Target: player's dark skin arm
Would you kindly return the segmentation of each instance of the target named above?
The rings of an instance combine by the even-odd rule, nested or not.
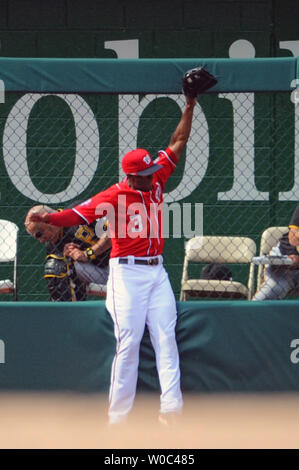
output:
[[[177,127],[171,137],[169,144],[169,148],[174,152],[178,159],[179,159],[186,145],[190,135],[194,110],[194,108],[197,102],[197,97],[193,98],[186,96],[186,106],[179,123]]]
[[[190,135],[192,124],[193,114],[194,108],[197,102],[197,98],[191,98],[186,96],[186,106],[179,123],[178,123],[177,127],[171,137],[168,147],[174,152],[178,159],[181,155],[186,145]],[[152,187],[153,175],[141,176],[128,175],[128,183],[130,187],[137,190],[146,191],[150,191]]]

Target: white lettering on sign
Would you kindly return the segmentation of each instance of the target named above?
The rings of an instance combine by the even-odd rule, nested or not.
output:
[[[0,364],[4,364],[5,362],[5,345],[4,341],[0,339]]]
[[[4,81],[2,80],[0,80],[0,103],[5,103],[5,88]]]
[[[59,94],[55,95],[65,101],[70,108],[73,115],[76,134],[76,151],[74,169],[72,177],[70,182],[66,189],[60,192],[52,194],[48,194],[37,189],[32,182],[28,167],[27,156],[27,134],[28,124],[33,106],[42,98],[49,94],[26,94],[15,103],[11,110],[5,124],[3,136],[3,157],[7,172],[12,182],[21,193],[28,198],[41,203],[61,203],[72,199],[76,197],[85,190],[92,180],[98,166],[100,143],[98,127],[95,117],[91,109],[84,99],[78,95]],[[56,170],[60,177],[63,175],[63,165]]]
[[[218,96],[230,100],[232,104],[234,113],[233,120],[233,149],[234,163],[233,186],[228,192],[219,192],[218,200],[242,201],[249,200],[269,200],[269,193],[258,191],[255,185],[254,164],[254,137],[255,133],[254,112],[254,93],[225,93]]]
[[[81,96],[74,94],[52,94],[64,101],[71,111],[73,115],[76,136],[73,175],[65,175],[70,178],[70,182],[64,190],[51,194],[36,187],[31,179],[27,158],[27,136],[30,114],[34,105],[48,94],[32,94],[28,93],[18,100],[11,110],[5,124],[3,135],[3,159],[9,178],[20,193],[29,199],[47,204],[64,202],[77,198],[91,183],[97,170],[100,154],[100,136],[97,122],[92,110]],[[218,192],[218,201],[269,201],[269,193],[256,189],[254,160],[255,156],[254,93],[223,93],[218,97],[231,101],[233,109],[233,140],[232,144],[233,174],[233,181],[230,189]],[[201,106],[197,105],[195,112],[191,134],[187,148],[185,164],[182,176],[176,188],[165,195],[165,202],[171,203],[188,197],[202,183],[207,171],[210,152],[210,139],[207,120]],[[166,97],[174,101],[183,112],[185,101],[183,95],[145,95],[139,103],[139,95],[135,95],[119,95],[119,174],[122,179],[121,161],[123,154],[137,146],[138,128],[142,114],[153,101]],[[294,103],[295,132],[294,139],[294,180],[290,189],[279,193],[279,201],[299,201],[299,106]],[[114,50],[119,58],[139,59],[139,39],[105,41],[105,48]],[[229,49],[229,56],[233,58],[255,57],[255,49],[252,43],[243,39],[238,39],[232,43]],[[295,56],[299,56],[299,40],[279,41],[280,48],[289,50]],[[0,103],[4,103],[4,83],[0,79]],[[62,165],[56,170],[60,177],[64,177]],[[57,142],[57,152],[59,152],[59,142]]]

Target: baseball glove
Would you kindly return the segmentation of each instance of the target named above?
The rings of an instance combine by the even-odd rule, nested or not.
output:
[[[217,80],[215,77],[202,67],[197,67],[186,72],[182,80],[182,88],[184,95],[189,97],[194,98],[200,93],[204,92],[212,87],[217,84]]]

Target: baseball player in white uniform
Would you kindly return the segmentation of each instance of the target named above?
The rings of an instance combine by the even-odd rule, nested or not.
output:
[[[186,107],[166,149],[159,152],[155,163],[146,149],[137,149],[127,153],[122,159],[122,167],[126,177],[123,181],[112,186],[79,205],[56,214],[32,215],[32,220],[63,226],[68,226],[91,222],[102,216],[107,216],[112,244],[106,303],[107,308],[113,320],[116,343],[116,351],[112,366],[109,399],[109,424],[122,423],[127,417],[133,405],[136,391],[139,359],[139,350],[145,327],[147,325],[154,350],[161,391],[160,400],[160,414],[164,417],[180,412],[183,402],[180,384],[179,358],[175,334],[177,315],[175,298],[166,272],[163,266],[162,254],[164,243],[161,225],[162,220],[161,205],[166,182],[175,169],[178,161],[186,145],[190,134],[194,109],[198,99],[186,96]]]

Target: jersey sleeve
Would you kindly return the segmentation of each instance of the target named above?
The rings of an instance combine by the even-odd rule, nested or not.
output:
[[[71,209],[85,220],[87,224],[91,224],[95,220],[105,216],[109,220],[109,213],[111,218],[112,211],[114,215],[114,209],[116,197],[116,193],[113,189],[113,187],[103,191],[83,202],[76,206]]]
[[[299,229],[299,205],[298,205],[295,210],[292,216],[289,226],[289,228],[292,228]]]
[[[166,150],[160,150],[158,153],[158,157],[155,161],[155,164],[156,163],[163,166],[163,168],[162,168],[155,173],[156,177],[158,181],[161,185],[163,190],[164,188],[166,183],[169,178],[176,168],[177,162],[178,164],[178,159],[173,151],[168,147]]]

